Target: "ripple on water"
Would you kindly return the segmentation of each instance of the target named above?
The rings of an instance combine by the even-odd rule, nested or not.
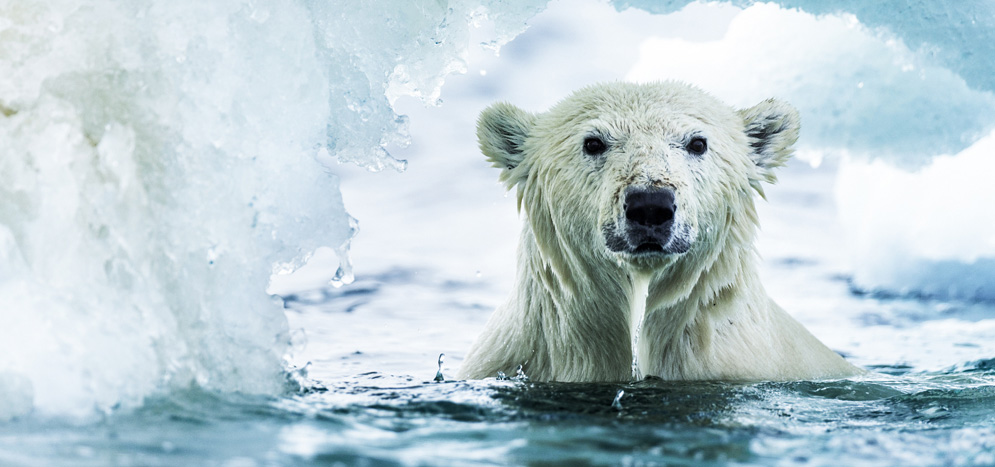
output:
[[[0,444],[39,447],[37,455],[20,460],[65,461],[85,453],[89,458],[153,465],[181,464],[190,461],[222,463],[240,456],[283,463],[305,462],[386,465],[452,465],[549,463],[553,464],[770,463],[808,463],[823,464],[872,463],[943,464],[984,463],[995,447],[995,387],[990,380],[962,373],[816,382],[760,383],[668,382],[650,379],[634,383],[539,383],[514,379],[434,382],[428,374],[424,379],[371,372],[331,382],[326,390],[299,391],[280,398],[225,396],[199,390],[183,391],[150,401],[139,410],[115,415],[86,433],[69,428],[53,435],[52,425],[17,423],[0,428]],[[64,437],[65,452],[51,453],[51,436]]]

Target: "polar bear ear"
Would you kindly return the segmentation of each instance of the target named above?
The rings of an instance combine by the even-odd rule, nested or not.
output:
[[[502,169],[500,179],[506,183],[509,189],[525,178],[527,174],[524,168],[519,168],[524,158],[524,144],[535,122],[536,116],[508,103],[498,103],[489,107],[482,112],[478,121],[477,130],[478,141],[482,152],[495,167]]]
[[[761,196],[765,196],[760,181],[773,183],[777,180],[773,169],[784,165],[793,153],[793,145],[798,138],[800,127],[800,118],[796,109],[788,103],[775,99],[768,99],[752,107],[738,111],[744,121],[745,131],[751,150],[751,157],[756,166],[756,173],[750,176],[750,184]]]

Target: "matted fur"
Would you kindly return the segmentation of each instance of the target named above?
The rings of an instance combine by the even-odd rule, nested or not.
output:
[[[772,99],[738,112],[697,88],[676,82],[648,84],[608,83],[581,89],[543,114],[533,114],[503,102],[483,111],[477,128],[481,150],[502,172],[500,179],[517,190],[519,207],[525,218],[520,240],[516,286],[507,302],[495,311],[459,369],[461,378],[482,378],[514,373],[520,364],[531,379],[546,381],[623,381],[650,375],[670,380],[789,380],[845,377],[860,372],[816,339],[769,298],[759,281],[754,240],[757,225],[754,192],[763,194],[760,182],[774,183],[773,169],[786,163],[798,134],[799,117],[791,105]],[[603,229],[624,229],[623,194],[628,187],[673,189],[677,202],[672,235],[691,245],[681,254],[633,254],[608,250]],[[582,152],[583,143],[592,134],[608,142],[608,151],[595,157]],[[706,138],[709,149],[700,157],[685,150],[688,139],[696,136]],[[634,346],[639,367],[633,375]],[[641,334],[633,335],[642,314]]]

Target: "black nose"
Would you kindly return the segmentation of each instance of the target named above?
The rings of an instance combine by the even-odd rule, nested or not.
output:
[[[625,198],[625,217],[629,222],[646,227],[654,227],[661,226],[673,220],[676,209],[675,196],[673,190],[666,188],[656,188],[652,189],[642,188],[631,188],[626,191]]]

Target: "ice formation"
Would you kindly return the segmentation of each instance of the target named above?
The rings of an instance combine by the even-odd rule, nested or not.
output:
[[[780,0],[768,3],[779,5],[782,9],[800,11],[821,17],[833,16],[850,16],[867,28],[901,40],[924,60],[948,69],[965,80],[970,87],[990,92],[995,91],[995,76],[992,72],[989,58],[995,56],[995,3],[982,1],[948,2],[927,2],[916,0],[882,0],[871,2],[856,0]],[[617,9],[636,8],[659,14],[667,14],[682,9],[691,2],[686,0],[668,1],[644,0],[611,0]],[[765,3],[757,0],[726,0],[722,2],[742,8],[746,8]],[[769,56],[771,51],[756,51],[763,56]],[[865,57],[859,55],[853,58],[858,60]]]
[[[403,1],[399,2],[247,1],[136,1],[0,1],[0,356],[0,419],[30,413],[80,416],[138,404],[152,392],[196,384],[212,390],[270,394],[280,389],[289,342],[286,319],[278,301],[264,292],[274,268],[292,267],[321,245],[337,249],[346,274],[345,248],[352,231],[335,179],[318,160],[321,153],[376,169],[399,165],[382,147],[404,139],[404,121],[393,112],[389,98],[407,94],[433,101],[446,74],[460,69],[472,24],[490,20],[498,43],[518,33],[543,2],[494,9],[490,2]]]
[[[932,297],[995,300],[995,220],[990,205],[995,199],[995,188],[990,177],[995,171],[995,131],[957,155],[937,157],[927,166],[915,172],[904,171],[882,161],[850,160],[841,165],[836,196],[842,223],[854,258],[854,280],[857,286],[888,294],[912,295]]]
[[[967,147],[995,125],[995,96],[990,92],[969,87],[963,78],[913,50],[890,31],[875,31],[864,27],[853,14],[818,16],[769,4],[758,4],[743,11],[732,21],[722,41],[690,42],[680,39],[649,38],[643,43],[640,58],[627,77],[640,82],[669,77],[690,81],[740,106],[748,106],[773,95],[785,98],[798,107],[804,119],[800,144],[803,148],[823,153],[832,152],[887,159],[890,163],[912,169],[922,166],[937,155],[954,153]]]

